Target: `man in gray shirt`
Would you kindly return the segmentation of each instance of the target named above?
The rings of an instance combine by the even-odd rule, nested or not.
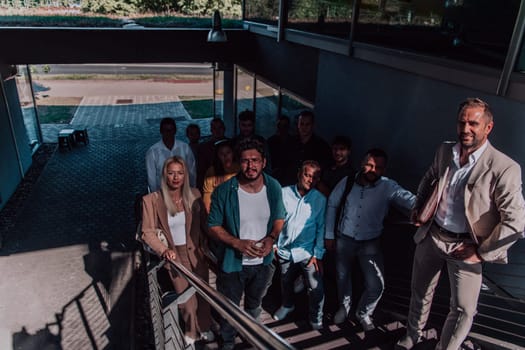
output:
[[[384,176],[387,160],[387,155],[382,149],[371,149],[366,154],[362,164],[361,171],[353,178],[345,177],[336,186],[329,197],[326,216],[326,249],[336,249],[336,266],[339,309],[334,316],[334,323],[344,323],[351,309],[352,283],[351,271],[353,262],[357,258],[365,280],[365,288],[356,309],[356,316],[365,331],[369,331],[375,328],[370,318],[384,290],[383,268],[383,259],[379,239],[383,229],[383,221],[387,214],[391,204],[408,212],[412,209],[415,198],[411,192],[404,189],[394,181]]]

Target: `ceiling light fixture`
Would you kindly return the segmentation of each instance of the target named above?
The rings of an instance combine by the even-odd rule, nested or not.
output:
[[[209,31],[207,39],[208,42],[213,42],[217,43],[221,42],[225,42],[227,41],[227,37],[225,33],[222,29],[222,26],[220,13],[217,9],[216,11],[215,9],[212,21],[212,29]]]

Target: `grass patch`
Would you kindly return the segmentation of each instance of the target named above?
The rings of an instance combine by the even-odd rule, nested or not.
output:
[[[84,15],[77,15],[73,14],[65,15],[55,14],[47,15],[37,14],[31,15],[17,14],[0,16],[0,26],[27,27],[107,27],[113,28],[122,27],[125,22],[121,19],[109,16],[103,16],[87,13]],[[156,28],[199,28],[210,29],[212,24],[210,16],[200,17],[168,16],[136,16],[131,15],[130,18],[136,23],[145,27]],[[222,27],[228,29],[240,29],[244,26],[242,20],[222,18]]]
[[[36,74],[32,74],[34,80],[148,80],[158,82],[171,82],[179,80],[189,81],[187,80],[204,81],[209,81],[213,79],[213,75],[209,75],[173,74],[53,74],[52,72],[44,74],[38,73]]]
[[[121,27],[123,22],[119,19],[114,19],[106,17],[82,16],[64,15],[42,16],[32,16],[15,15],[11,16],[0,16],[0,26],[20,26],[43,27],[49,26],[52,27]]]
[[[79,105],[38,105],[37,107],[40,123],[45,124],[68,124],[73,117]]]
[[[212,99],[194,99],[188,100],[187,98],[185,101],[181,95],[181,102],[189,114],[193,119],[209,118],[213,116],[213,103]]]

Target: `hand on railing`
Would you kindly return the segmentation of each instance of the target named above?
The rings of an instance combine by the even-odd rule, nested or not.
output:
[[[176,252],[171,249],[167,248],[162,254],[161,257],[164,259],[172,261],[175,261],[176,257]]]

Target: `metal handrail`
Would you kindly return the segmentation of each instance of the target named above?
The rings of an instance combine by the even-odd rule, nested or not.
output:
[[[166,262],[172,265],[180,275],[184,277],[188,282],[201,296],[205,300],[242,335],[243,338],[255,347],[259,349],[292,350],[296,349],[276,333],[263,325],[257,322],[249,315],[230,300],[209,286],[209,284],[190,271],[180,263],[166,260]]]

